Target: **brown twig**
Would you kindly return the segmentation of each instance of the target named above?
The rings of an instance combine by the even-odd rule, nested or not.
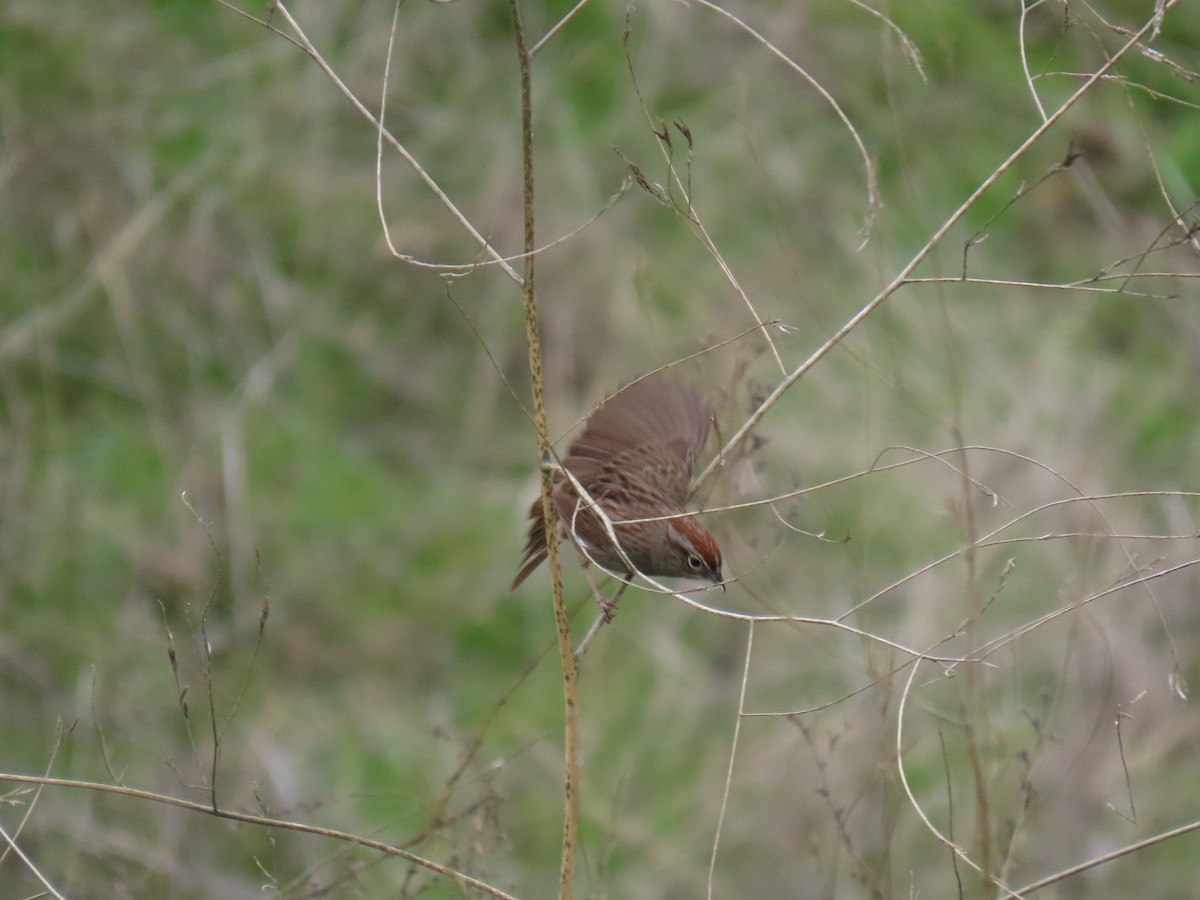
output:
[[[714,475],[723,458],[737,448],[787,390],[838,345],[881,305],[908,282],[909,277],[988,190],[1052,127],[1059,121],[1122,59],[1148,34],[1156,27],[1157,19],[1151,18],[1140,30],[1115,52],[1068,98],[988,175],[938,228],[883,289],[879,292],[831,336],[807,359],[782,380],[727,440],[723,449],[697,477],[697,483],[702,483]]]
[[[559,894],[560,900],[570,900],[573,888],[579,805],[578,726],[578,670],[564,597],[559,549],[557,518],[553,500],[552,450],[546,424],[539,324],[535,290],[535,226],[531,71],[530,55],[526,47],[518,0],[509,0],[520,73],[523,161],[524,259],[523,296],[532,391],[534,424],[541,458],[541,491],[548,563],[551,575],[555,621],[564,679],[565,724],[564,731],[564,815]]]
[[[10,773],[0,773],[0,782],[79,789],[122,796],[137,800],[154,802],[235,822],[320,836],[375,850],[390,856],[402,859],[452,879],[457,883],[501,900],[516,900],[512,895],[457,870],[397,847],[355,834],[299,822],[214,807],[211,803],[188,800],[150,791],[104,783]]]

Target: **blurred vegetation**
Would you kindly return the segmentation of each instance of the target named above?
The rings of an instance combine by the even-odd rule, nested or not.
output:
[[[299,48],[215,2],[57,4],[7,0],[0,24],[0,770],[124,784],[208,802],[214,709],[222,746],[215,794],[222,805],[341,829],[409,848],[525,898],[553,896],[561,837],[561,687],[545,576],[508,595],[536,470],[519,289],[493,266],[450,279],[390,256],[375,203],[376,133]],[[745,612],[833,617],[1031,509],[1082,493],[1200,490],[1200,317],[1196,249],[1181,240],[1163,196],[1195,224],[1200,160],[1200,91],[1185,67],[1200,39],[1200,18],[1173,8],[1151,54],[1131,54],[981,199],[916,274],[1001,279],[1071,283],[1113,270],[1180,275],[1098,283],[1120,294],[950,283],[905,286],[789,392],[763,422],[755,451],[733,458],[704,495],[709,507],[770,497],[868,470],[962,444],[998,448],[945,458],[997,494],[968,490],[951,466],[928,461],[709,520],[738,582],[714,602]],[[685,220],[627,179],[626,159],[662,186],[671,177],[652,129],[664,124],[706,230],[762,316],[789,371],[860,309],[1039,122],[1018,49],[1018,3],[884,4],[897,28],[842,0],[755,3],[738,13],[827,87],[859,131],[879,171],[882,211],[868,237],[865,171],[848,132],[820,94],[728,19],[699,4],[593,2],[537,53],[535,75],[539,242],[574,231],[625,187],[613,208],[538,259],[550,416],[556,438],[624,380],[710,347],[687,371],[713,394],[727,436],[782,376],[753,325],[755,321]],[[906,696],[902,653],[824,627],[757,627],[744,708],[812,714],[743,719],[715,873],[716,897],[996,896],[921,823],[896,773],[898,703],[907,696],[902,750],[910,789],[934,823],[1012,887],[1200,817],[1196,703],[1175,697],[1170,673],[1200,684],[1197,572],[1189,567],[1144,587],[1114,592],[1013,640],[978,667],[921,666]],[[583,824],[578,897],[703,897],[742,688],[746,626],[631,592],[585,657],[582,682]],[[5,785],[1,824],[41,872],[66,897],[467,896],[448,879],[329,840],[231,823],[123,797]],[[920,649],[970,625],[937,651],[955,657],[1135,575],[1195,559],[1197,540],[1117,540],[1113,535],[1197,535],[1200,503],[1178,494],[1053,507],[998,535],[1027,541],[982,548],[894,587],[847,621]],[[520,250],[520,102],[507,6],[462,2],[400,6],[386,124],[502,253]],[[1127,39],[1085,7],[1045,2],[1028,12],[1025,55],[1049,111]],[[290,9],[347,87],[378,110],[392,6],[302,1]],[[403,162],[385,148],[381,193],[392,242],[419,260],[472,264],[480,250]],[[1197,837],[1188,835],[1058,884],[1045,897],[1191,897]],[[31,896],[42,887],[14,852],[0,854],[2,895]],[[533,40],[575,4],[546,0],[521,4]],[[1104,5],[1106,21],[1136,30],[1153,4],[1123,0]],[[580,636],[594,613],[573,563],[566,573]]]

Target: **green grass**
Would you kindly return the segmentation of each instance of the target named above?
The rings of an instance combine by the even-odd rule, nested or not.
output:
[[[493,266],[451,280],[389,257],[374,201],[375,135],[304,53],[218,4],[171,2],[65,9],[15,0],[0,15],[0,771],[121,783],[205,802],[213,752],[209,691],[222,734],[217,796],[224,807],[336,828],[405,847],[527,898],[555,894],[562,827],[562,690],[545,572],[509,594],[536,469],[519,290]],[[962,552],[968,541],[1073,491],[1196,491],[1200,325],[1194,277],[1129,283],[1152,297],[955,284],[905,286],[800,380],[703,494],[710,509],[863,475],[774,505],[761,506],[709,516],[737,583],[704,601],[750,613],[835,617],[900,581],[845,622],[910,647],[960,655],[1131,576],[1195,559],[1197,540],[1116,540],[1111,534],[1195,535],[1198,503],[1183,495],[1053,506],[995,535],[1025,540]],[[794,368],[866,303],[1039,121],[1021,70],[1012,5],[930,2],[887,10],[923,53],[924,81],[884,23],[848,3],[747,7],[746,19],[809,70],[843,106],[877,163],[883,208],[864,248],[864,167],[847,129],[807,83],[720,15],[695,4],[590,5],[536,56],[534,78],[539,243],[580,227],[620,188],[628,160],[662,186],[671,175],[650,125],[670,124],[673,159],[715,244],[762,316],[793,328],[770,331],[787,369]],[[577,897],[704,897],[717,822],[722,823],[715,896],[897,898],[993,894],[931,834],[902,790],[896,756],[897,715],[909,673],[902,651],[818,625],[758,625],[744,701],[749,712],[816,711],[743,719],[726,800],[748,627],[632,591],[586,655],[581,681],[582,819]],[[989,857],[1011,887],[1197,818],[1195,710],[1170,694],[1172,652],[1193,684],[1198,675],[1191,569],[1093,600],[1011,641],[973,671],[924,662],[905,701],[903,769],[921,808],[975,860]],[[1169,217],[1158,182],[1193,223],[1200,128],[1195,84],[1136,53],[1087,98],[989,190],[915,274],[959,276],[966,240],[974,277],[1072,282],[1136,257],[1123,271],[1196,273],[1194,249],[1162,244]],[[690,353],[727,437],[782,376],[770,350],[746,331],[754,319],[686,222],[635,184],[611,210],[537,262],[551,431],[557,438],[618,384]],[[448,879],[334,840],[221,821],[126,797],[49,786],[36,795],[7,786],[0,823],[33,863],[63,896],[178,897],[471,896]],[[388,125],[503,253],[517,253],[521,236],[519,110],[512,29],[503,4],[403,4],[388,96]],[[1082,10],[1047,3],[1029,14],[1027,56],[1048,109],[1074,88],[1124,41]],[[292,10],[336,71],[372,110],[378,107],[390,12],[367,5],[302,3]],[[471,264],[479,250],[405,164],[385,150],[384,209],[396,246],[425,261]],[[1054,896],[1189,896],[1187,836],[1063,881]],[[960,440],[1003,452],[972,451],[968,472],[997,496],[969,490],[952,466],[928,459],[883,472],[911,447],[942,452]],[[1173,9],[1153,47],[1183,66],[1198,37],[1194,18]],[[22,897],[45,888],[12,852],[0,857],[0,884]],[[594,613],[570,552],[565,577],[578,640]],[[523,5],[529,38],[537,39],[572,3]],[[1136,27],[1145,4],[1114,3],[1105,15]]]

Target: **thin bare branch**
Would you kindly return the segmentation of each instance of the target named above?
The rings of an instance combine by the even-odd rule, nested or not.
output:
[[[718,13],[731,21],[762,45],[810,84],[826,102],[849,132],[857,148],[864,167],[867,191],[867,207],[861,232],[864,236],[859,249],[868,244],[881,203],[876,169],[864,142],[856,127],[829,90],[805,69],[773,43],[764,35],[735,14],[708,0],[695,0],[698,4]]]
[[[1047,119],[1045,108],[1038,93],[1030,72],[1026,42],[1026,25],[1029,12],[1041,5],[1046,0],[1034,0],[1030,3],[1021,0],[1021,10],[1018,25],[1018,34],[1019,52],[1024,78],[1040,117],[1043,122]]]
[[[734,722],[734,726],[721,802],[711,850],[706,893],[708,900],[712,900],[717,859],[720,843],[722,829],[727,811],[742,723],[745,712],[745,703],[749,680],[750,663],[753,657],[753,646],[755,622],[750,622],[747,629],[747,639],[737,712]]]
[[[459,871],[408,851],[361,835],[289,820],[213,807],[210,803],[203,803],[145,790],[95,782],[11,773],[0,773],[0,782],[56,787],[116,795],[133,800],[147,801],[218,818],[268,828],[314,835],[359,846],[380,852],[386,856],[402,859],[451,879],[460,885],[502,900],[517,900],[512,895]]]
[[[64,895],[60,893],[38,867],[19,846],[15,840],[1,824],[0,827],[0,836],[4,841],[7,849],[12,851],[21,861],[37,882],[43,886],[47,895],[58,900],[65,900]]]
[[[359,113],[370,122],[377,131],[381,139],[385,139],[407,163],[457,221],[480,246],[482,251],[491,258],[517,283],[521,284],[521,278],[466,217],[426,170],[404,145],[383,127],[383,123],[375,117],[349,88],[326,61],[282,2],[272,0],[273,8],[280,13],[295,33],[304,50],[333,82]]]
[[[1036,129],[988,176],[982,181],[960,205],[935,231],[926,242],[885,287],[818,348],[811,356],[780,382],[726,442],[723,452],[700,473],[696,481],[702,483],[715,473],[719,461],[738,446],[787,390],[835,347],[904,284],[912,274],[987,190],[1084,96],[1147,34],[1154,28],[1154,20],[1150,20],[1115,53],[1049,117]],[[697,0],[709,6],[708,0]]]
[[[985,873],[984,869],[972,859],[960,845],[940,831],[931,821],[911,788],[904,763],[904,728],[906,708],[919,667],[919,663],[913,665],[900,696],[900,701],[897,716],[895,748],[897,770],[904,790],[910,804],[929,832],[958,858],[978,873],[986,877],[988,882],[1001,890],[1006,897],[1020,899],[1022,894],[1014,891],[1006,885],[996,876],[990,873]]]
[[[1155,835],[1113,851],[1102,854],[1019,888],[1016,893],[1023,898],[1028,897],[1042,889],[1119,859],[1177,838],[1200,831],[1200,821],[1195,821]]]
[[[567,23],[585,7],[590,0],[578,0],[575,6],[548,30],[546,34],[533,45],[528,52],[531,59],[536,56],[543,46],[547,44]]]

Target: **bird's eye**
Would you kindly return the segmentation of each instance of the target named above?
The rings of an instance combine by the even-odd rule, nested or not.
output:
[[[688,555],[687,562],[690,568],[695,571],[700,571],[704,569],[705,565],[703,560],[698,555],[693,553]]]

